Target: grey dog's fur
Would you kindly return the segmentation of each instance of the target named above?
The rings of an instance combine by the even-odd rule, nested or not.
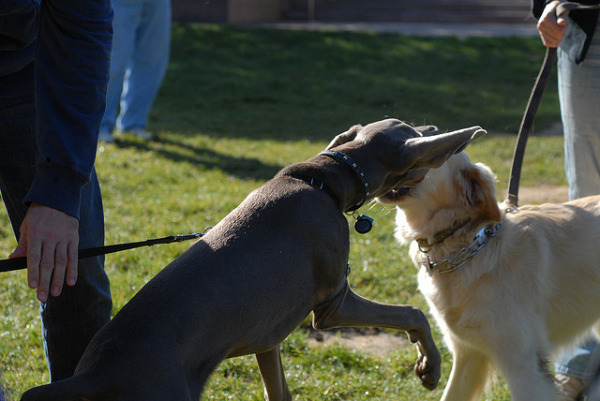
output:
[[[319,329],[341,326],[382,326],[406,331],[411,341],[418,344],[419,356],[415,370],[425,387],[435,388],[440,375],[440,356],[433,341],[426,317],[416,307],[379,304],[360,297],[349,288],[346,277],[349,248],[348,224],[343,212],[360,203],[366,195],[363,184],[346,164],[326,155],[318,155],[305,162],[286,167],[271,180],[253,192],[234,210],[187,251],[177,258],[148,283],[92,340],[78,366],[74,377],[26,391],[22,400],[198,400],[212,371],[224,358],[256,353],[269,401],[292,399],[283,372],[278,346],[313,310],[313,325]],[[415,169],[437,167],[483,132],[479,127],[428,137],[398,120],[389,119],[362,127],[356,126],[336,137],[329,147],[348,155],[362,168],[369,185],[369,199],[400,187],[414,178]],[[306,183],[306,176],[322,182],[327,191]]]

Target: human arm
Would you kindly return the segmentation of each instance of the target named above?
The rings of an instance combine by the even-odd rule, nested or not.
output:
[[[25,200],[30,206],[20,230],[20,239],[16,250],[10,257],[28,256],[28,284],[37,290],[38,300],[45,301],[52,287],[52,296],[61,293],[65,275],[70,286],[77,279],[78,222],[82,188],[89,182],[95,159],[99,126],[104,113],[112,37],[112,10],[109,0],[43,0],[40,11],[39,30],[35,54],[36,106],[39,156],[36,162],[36,177]]]

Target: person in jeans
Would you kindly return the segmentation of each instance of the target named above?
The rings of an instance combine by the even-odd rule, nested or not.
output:
[[[600,194],[600,35],[596,34],[598,23],[599,10],[582,10],[570,12],[568,16],[556,18],[555,11],[558,1],[545,2],[541,0],[533,0],[533,13],[538,19],[538,30],[545,46],[557,48],[559,98],[564,132],[565,154],[565,169],[569,187],[569,196],[570,200],[587,196]],[[555,366],[557,382],[564,395],[564,400],[575,400],[593,373],[589,368],[591,354],[597,347],[597,341],[591,339],[559,360]],[[600,1],[591,1],[579,1],[584,4],[599,4]]]
[[[127,132],[147,140],[152,136],[145,130],[152,106],[165,74],[169,58],[170,46],[171,14],[170,0],[113,0],[114,14],[114,35],[109,83],[107,97],[107,107],[100,131],[100,140],[109,143],[114,141],[112,134],[116,127],[118,133]]]
[[[71,376],[80,358],[92,337],[110,319],[112,304],[108,278],[104,271],[104,261],[101,257],[78,260],[78,248],[102,246],[104,242],[104,224],[101,194],[94,167],[100,123],[105,109],[106,88],[108,83],[113,14],[110,0],[2,0],[0,4],[0,164],[0,190],[17,242],[16,250],[9,257],[27,257],[27,284],[34,289],[40,302],[44,344],[51,380],[55,381]]]

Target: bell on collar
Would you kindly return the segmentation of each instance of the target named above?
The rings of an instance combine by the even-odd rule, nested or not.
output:
[[[364,234],[370,231],[372,227],[374,219],[366,215],[361,215],[356,218],[356,221],[354,227],[357,232],[361,234]]]

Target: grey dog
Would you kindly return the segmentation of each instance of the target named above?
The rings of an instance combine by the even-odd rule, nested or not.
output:
[[[427,137],[428,128],[416,129],[396,119],[388,119],[365,126],[355,126],[335,138],[325,152],[306,161],[285,167],[272,179],[256,190],[200,240],[166,267],[136,294],[92,340],[81,360],[74,377],[28,390],[21,400],[145,400],[198,400],[211,373],[226,358],[256,353],[268,401],[291,400],[280,357],[279,344],[313,311],[313,326],[318,329],[352,326],[377,326],[406,331],[410,340],[417,344],[418,356],[415,371],[425,388],[434,389],[440,376],[440,355],[431,336],[430,327],[424,314],[415,307],[380,304],[361,297],[350,289],[347,280],[349,248],[349,227],[343,212],[355,209],[366,201],[407,185],[423,176],[425,169],[440,166],[452,155],[462,150],[472,140],[486,132],[477,127]]]

